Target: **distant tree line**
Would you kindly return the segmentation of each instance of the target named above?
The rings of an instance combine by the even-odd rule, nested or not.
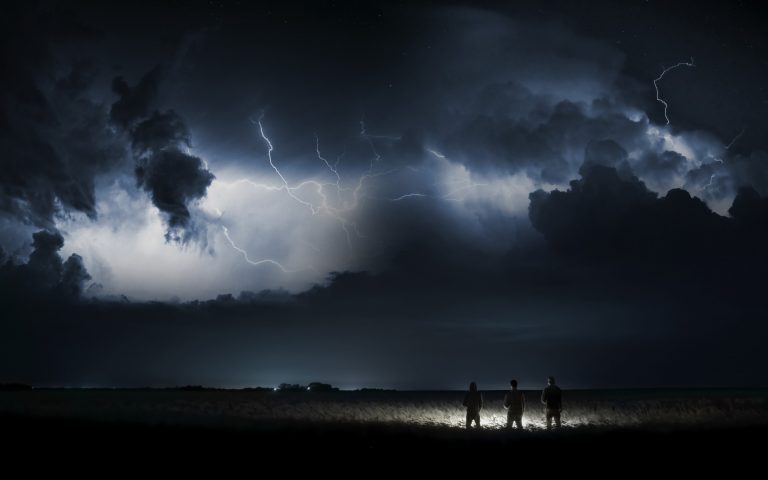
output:
[[[283,392],[336,392],[340,390],[339,388],[327,383],[317,382],[312,382],[307,385],[282,383],[276,388],[259,386],[255,387],[247,387],[236,389],[202,386],[204,385],[190,385],[166,387],[127,387],[123,388],[107,387],[91,387],[87,388],[73,387],[44,387],[39,389],[45,390],[65,388],[79,390],[79,389],[92,390],[110,389],[111,390],[164,390],[187,391],[193,392],[200,391],[235,391],[258,392],[278,391]],[[0,383],[0,391],[20,391],[31,390],[36,387],[30,385],[18,383]],[[377,388],[361,388],[354,390],[360,392],[392,392],[396,390]]]
[[[312,391],[310,392],[324,392],[337,391],[340,389],[329,384],[318,382],[312,382],[305,386],[299,384],[295,384],[281,383],[276,390],[283,392]]]
[[[31,390],[32,386],[24,384],[16,383],[0,383],[0,391],[16,391]]]

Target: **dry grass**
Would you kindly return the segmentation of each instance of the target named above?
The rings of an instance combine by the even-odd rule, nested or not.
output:
[[[80,390],[36,390],[25,392],[0,392],[0,413],[42,416],[57,416],[116,421],[130,421],[167,424],[211,424],[246,425],[261,421],[301,421],[347,423],[374,423],[463,427],[464,423],[463,392],[356,392],[310,393],[216,391],[189,392],[175,391]],[[728,392],[715,390],[710,392],[565,392],[563,418],[565,426],[616,427],[749,426],[768,424],[768,395],[763,391]],[[506,423],[506,412],[502,406],[503,392],[485,392],[485,408],[480,415],[483,428],[500,428]],[[527,430],[544,428],[544,407],[538,403],[538,392],[527,392],[528,408],[523,421]]]

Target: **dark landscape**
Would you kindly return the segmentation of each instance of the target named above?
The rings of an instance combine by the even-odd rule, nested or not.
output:
[[[554,454],[559,461],[583,461],[584,457],[602,456],[606,459],[681,464],[690,455],[717,455],[709,466],[720,465],[726,453],[731,462],[739,458],[750,463],[761,449],[762,438],[767,431],[768,389],[567,391],[562,428],[546,431],[542,408],[535,404],[525,415],[523,431],[505,429],[501,402],[504,392],[484,392],[488,408],[482,414],[483,428],[465,430],[460,405],[462,392],[300,392],[199,389],[182,388],[176,389],[51,389],[0,392],[0,417],[5,433],[16,440],[15,449],[42,448],[61,453],[71,448],[85,448],[110,456],[124,448],[145,454],[187,455],[191,452],[218,452],[228,456],[278,454],[297,451],[310,458],[323,458],[335,451],[381,459],[395,451],[404,452],[406,458],[466,451],[492,455],[518,454],[528,461],[546,462]],[[525,394],[534,400],[540,392],[526,390]]]
[[[500,469],[499,477],[514,477],[526,470],[537,477],[720,477],[761,476],[768,423],[768,304],[765,297],[768,262],[768,31],[759,1],[572,0],[257,1],[227,0],[11,0],[0,15],[0,451],[8,479],[38,474],[119,476],[224,477],[305,476],[436,477]],[[413,476],[416,463],[430,470]]]

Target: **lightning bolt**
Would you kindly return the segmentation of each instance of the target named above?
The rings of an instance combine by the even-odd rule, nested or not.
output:
[[[336,184],[337,189],[341,190],[341,178],[337,170],[338,166],[341,156],[338,157],[336,162],[333,167],[321,154],[320,149],[319,136],[315,133],[316,145],[316,152],[317,156],[327,167],[336,178]]]
[[[666,121],[666,125],[670,124],[669,118],[667,114],[668,107],[668,103],[660,97],[658,82],[661,81],[665,74],[674,69],[684,66],[691,67],[695,67],[694,60],[692,56],[689,62],[680,62],[674,65],[663,70],[659,76],[653,82],[656,92],[656,100],[664,105],[664,114]]]
[[[396,169],[381,172],[373,172],[374,160],[379,163],[381,156],[376,149],[372,137],[366,133],[364,122],[361,121],[361,134],[368,142],[371,147],[374,157],[371,161],[368,171],[359,177],[353,187],[345,187],[337,166],[345,153],[340,154],[333,166],[321,153],[319,136],[315,134],[315,152],[318,158],[335,179],[334,183],[305,180],[295,186],[291,185],[276,163],[273,154],[275,150],[274,144],[265,132],[262,113],[257,120],[251,119],[251,123],[257,127],[259,133],[267,148],[267,158],[270,166],[283,184],[278,186],[258,183],[246,178],[242,178],[228,184],[221,182],[226,186],[245,184],[268,191],[285,191],[292,200],[303,206],[308,208],[313,215],[324,213],[338,222],[345,234],[347,243],[351,248],[353,234],[359,238],[364,238],[356,222],[349,219],[347,215],[358,207],[366,183],[369,179],[393,173]],[[249,258],[247,252],[235,243],[225,228],[224,233],[227,240],[233,248],[241,254],[247,262],[253,265],[260,265],[266,263],[274,264],[288,274],[296,270],[288,270],[278,262],[271,260],[264,260],[254,261]],[[301,190],[307,187],[313,188],[320,198],[320,202],[314,203],[299,196]],[[328,188],[335,190],[335,195],[338,206],[333,205],[326,192]]]
[[[725,146],[725,150],[729,150],[741,136],[745,133],[746,127],[745,127]]]
[[[719,172],[714,172],[710,177],[709,182],[704,186],[704,190],[712,186],[714,180],[717,176]],[[722,165],[724,165],[724,161],[719,158],[717,158],[713,161]]]
[[[257,120],[250,119],[266,146],[268,163],[281,183],[277,185],[273,185],[255,182],[247,178],[241,178],[229,183],[216,180],[227,187],[245,184],[258,189],[273,192],[285,191],[291,200],[308,209],[314,216],[322,213],[339,222],[345,235],[347,244],[351,248],[353,235],[359,238],[365,238],[356,223],[347,216],[358,208],[362,198],[369,198],[365,194],[366,184],[373,179],[397,172],[401,168],[396,168],[375,172],[374,167],[382,158],[373,139],[383,139],[396,142],[400,137],[380,135],[370,135],[366,130],[364,119],[360,120],[360,138],[366,141],[371,148],[372,156],[367,171],[359,176],[350,186],[346,185],[338,167],[345,153],[340,154],[333,164],[322,154],[319,135],[315,134],[315,153],[319,161],[335,180],[331,182],[322,182],[312,179],[305,180],[293,186],[280,169],[273,155],[275,147],[265,130],[262,113]],[[252,260],[245,249],[235,243],[226,227],[222,226],[224,235],[231,247],[241,255],[247,263],[256,266],[270,264],[275,266],[285,273],[293,273],[301,270],[290,270],[274,259]],[[468,180],[459,180],[468,183],[436,197],[443,200],[458,201],[454,196],[458,192],[472,188],[489,185],[484,183],[474,183]],[[409,192],[394,198],[384,199],[393,202],[400,202],[408,199],[430,197],[427,193]],[[301,192],[306,188],[312,188],[321,200],[313,202],[301,197]],[[426,150],[440,160],[448,161],[445,156],[434,150]],[[407,166],[406,169],[417,172],[418,168]],[[336,193],[329,198],[328,189]],[[446,185],[457,182],[445,182]]]
[[[401,201],[408,198],[419,197],[427,197],[428,195],[420,193],[408,193],[395,198],[389,199],[392,202],[396,202]]]
[[[460,201],[460,199],[452,198],[456,193],[474,188],[488,186],[488,183],[471,182],[470,180],[461,179],[459,180],[450,180],[445,182],[433,184],[436,186],[447,186],[453,184],[458,184],[465,183],[465,185],[454,189],[442,195],[434,197],[443,200],[452,201]],[[386,199],[392,202],[397,202],[411,198],[418,198],[433,197],[433,196],[423,193],[407,193],[397,197]],[[447,161],[449,160],[444,154],[432,149],[426,149],[427,152],[440,160]]]
[[[454,183],[461,183],[465,181],[466,185],[460,187],[448,192],[448,193],[441,196],[441,199],[446,200],[457,201],[458,199],[450,198],[455,194],[462,191],[474,188],[487,186],[490,185],[486,183],[472,182],[469,180],[461,180],[455,181],[444,182],[443,185],[448,185]],[[426,150],[440,160],[447,161],[449,160],[445,155],[437,151],[430,149]]]
[[[350,212],[357,207],[359,200],[359,193],[366,179],[381,174],[367,174],[359,178],[357,187],[353,189],[352,202],[338,208],[331,205],[325,191],[325,187],[335,187],[338,199],[342,199],[343,192],[351,189],[342,187],[342,180],[337,168],[340,157],[333,167],[328,160],[322,156],[319,145],[319,136],[315,135],[316,139],[316,153],[318,157],[328,169],[336,178],[336,183],[323,183],[312,180],[306,180],[294,187],[290,186],[287,180],[275,163],[272,154],[274,147],[271,141],[265,133],[262,121],[263,113],[255,123],[258,127],[260,135],[266,144],[268,160],[271,166],[283,183],[280,189],[284,189],[292,199],[309,208],[313,215],[324,212],[339,222],[346,236],[347,244],[351,246],[351,230],[359,237],[363,238],[356,223],[341,215]],[[306,186],[313,186],[321,199],[320,205],[304,200],[294,193]]]
[[[729,143],[723,148],[728,151],[738,140],[746,132],[746,127],[744,127],[737,135],[733,137]],[[709,181],[704,187],[705,190],[713,185],[714,180],[717,176],[719,172],[714,172],[716,173],[711,174]],[[715,158],[714,162],[724,165],[724,160],[720,158]]]
[[[283,265],[276,261],[271,259],[267,259],[259,260],[255,261],[250,259],[248,253],[243,249],[236,245],[232,239],[226,226],[222,226],[223,232],[225,237],[230,244],[233,249],[241,253],[246,262],[250,264],[255,266],[259,266],[265,264],[271,264],[277,267],[285,273],[295,273],[297,270],[290,270],[286,269]]]
[[[263,113],[262,113],[257,122],[259,131],[262,138],[267,143],[267,154],[269,163],[282,181],[289,196],[301,204],[308,207],[312,212],[313,216],[319,212],[312,203],[304,201],[292,192],[297,188],[291,188],[285,178],[275,164],[272,157],[272,153],[274,149],[273,145],[264,132],[262,123]],[[312,183],[317,184],[317,182],[303,182],[303,184]],[[304,185],[300,184],[299,188]]]

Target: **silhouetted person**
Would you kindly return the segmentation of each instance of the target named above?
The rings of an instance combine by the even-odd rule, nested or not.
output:
[[[514,422],[517,424],[517,428],[522,429],[522,418],[525,408],[525,398],[523,393],[517,389],[518,384],[517,380],[510,380],[511,390],[505,394],[504,401],[504,407],[508,409],[507,418],[507,428],[511,428]]]
[[[467,409],[466,420],[466,427],[470,428],[472,420],[474,420],[476,427],[480,428],[480,411],[483,406],[483,401],[482,394],[477,390],[477,386],[475,382],[471,382],[469,390],[464,399],[463,404]]]
[[[562,395],[561,390],[555,383],[555,378],[551,376],[548,379],[548,386],[543,390],[541,399],[542,403],[546,405],[546,415],[547,429],[551,429],[552,418],[554,418],[557,427],[561,427],[561,422],[560,415],[562,407]]]

